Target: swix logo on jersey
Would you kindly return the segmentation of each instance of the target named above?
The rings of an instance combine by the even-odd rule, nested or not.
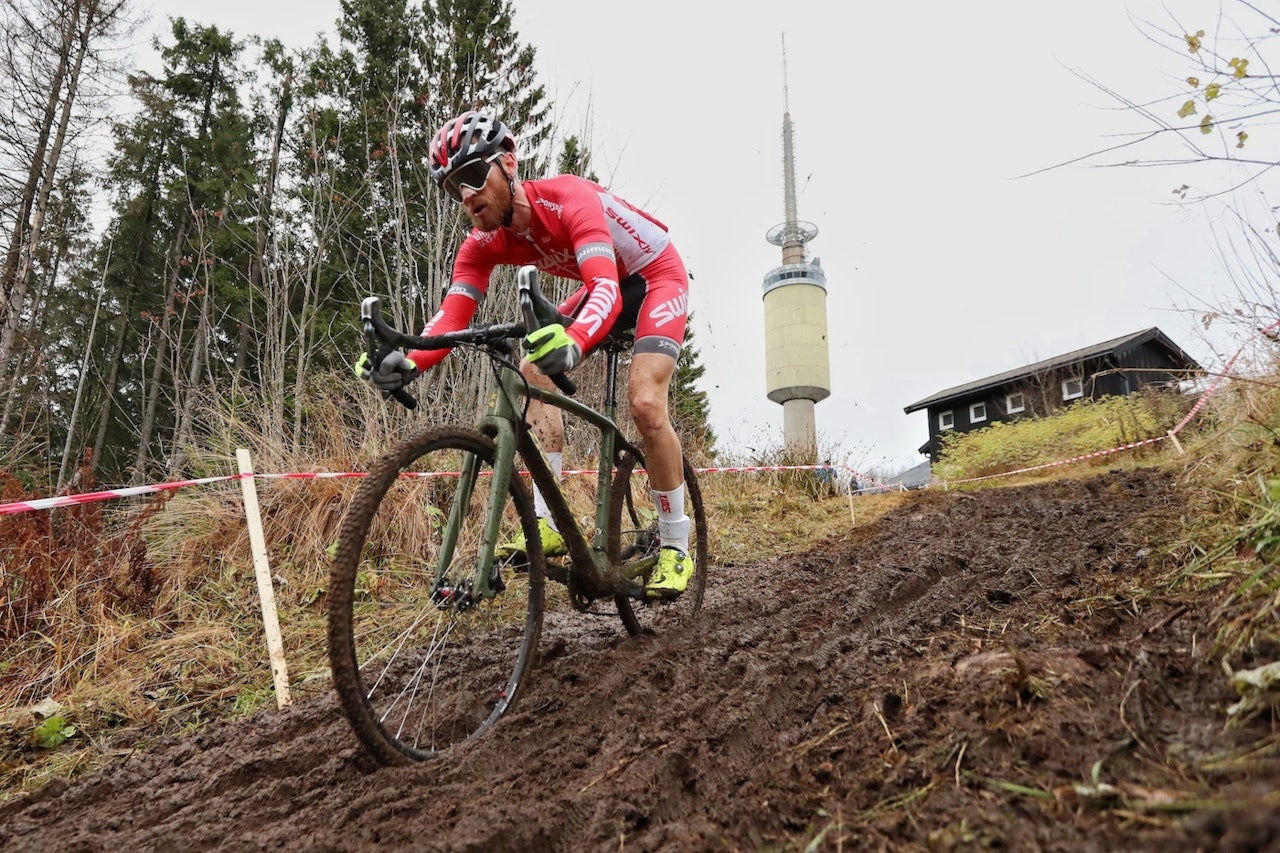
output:
[[[649,315],[654,321],[655,327],[660,327],[687,314],[688,294],[684,293],[675,298],[660,304],[650,311]]]
[[[620,298],[619,284],[611,278],[597,277],[592,280],[595,285],[587,302],[576,318],[575,323],[582,323],[587,332],[588,339],[594,337],[609,317]]]
[[[538,251],[539,257],[536,263],[539,269],[558,274],[565,274],[569,277],[574,277],[578,275],[574,252],[570,249],[562,249],[550,252],[545,251],[540,247],[535,247]]]
[[[629,234],[640,248],[646,254],[652,254],[654,250],[653,246],[646,240],[641,235],[633,224],[626,219],[610,206],[606,206],[605,211],[608,216],[618,224],[625,232]]]

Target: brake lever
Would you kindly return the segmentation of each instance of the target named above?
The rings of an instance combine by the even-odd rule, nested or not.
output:
[[[361,315],[366,351],[371,369],[376,369],[384,358],[392,351],[393,347],[382,345],[382,329],[387,328],[380,316],[380,297],[372,296],[364,299],[361,305]],[[384,396],[391,396],[409,410],[417,409],[418,401],[404,387],[389,391],[383,391]]]
[[[534,265],[524,265],[519,268],[517,274],[518,297],[526,328],[530,333],[552,323],[560,323],[567,326],[571,320],[555,311],[555,316],[540,316],[535,303],[534,294],[542,296],[537,286],[538,270]],[[576,392],[576,383],[564,372],[548,375],[552,382],[566,395],[573,396]]]

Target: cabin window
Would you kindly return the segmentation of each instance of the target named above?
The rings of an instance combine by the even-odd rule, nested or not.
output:
[[[987,414],[985,402],[979,402],[971,405],[969,409],[970,421],[972,423],[984,422],[987,418]]]
[[[1062,396],[1064,401],[1067,401],[1083,397],[1083,385],[1081,377],[1072,377],[1062,381]]]
[[[1012,414],[1019,413],[1025,411],[1025,396],[1021,393],[1011,393],[1006,398],[1006,409],[1007,413]]]
[[[949,410],[948,411],[940,412],[938,416],[938,425],[940,430],[949,430],[954,428],[954,412]]]

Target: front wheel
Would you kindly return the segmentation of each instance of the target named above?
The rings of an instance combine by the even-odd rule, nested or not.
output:
[[[686,492],[686,513],[691,521],[690,554],[694,562],[694,573],[685,592],[674,601],[661,603],[642,602],[624,594],[615,596],[616,607],[626,630],[633,636],[676,626],[692,618],[702,607],[709,567],[708,526],[701,493],[693,467],[685,458],[683,464]],[[659,546],[657,521],[646,480],[633,473],[638,461],[632,453],[624,453],[616,466],[609,512],[609,529],[606,541],[608,557],[612,565],[626,566],[656,556]],[[640,576],[636,581],[642,586],[645,578]]]
[[[400,442],[373,465],[351,501],[340,527],[328,592],[328,646],[334,684],[344,712],[364,747],[383,765],[425,760],[453,743],[482,734],[515,703],[532,664],[542,625],[545,565],[532,499],[519,477],[511,476],[507,490],[498,494],[502,543],[523,532],[529,568],[521,574],[491,572],[488,583],[500,593],[488,596],[474,581],[493,497],[495,445],[488,437],[467,428],[432,429]],[[460,519],[457,529],[450,529],[449,518]]]

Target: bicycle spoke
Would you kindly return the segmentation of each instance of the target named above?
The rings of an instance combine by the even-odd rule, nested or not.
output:
[[[407,681],[399,693],[392,697],[380,717],[380,722],[385,723],[400,702],[407,694],[409,697],[395,733],[396,739],[403,740],[404,724],[412,714],[414,700],[422,683],[422,675],[432,661],[436,662],[435,670],[438,671],[439,656],[435,653],[441,649],[452,630],[451,626],[442,637],[437,635],[431,639],[421,664]],[[427,715],[420,715],[418,735],[408,742],[415,747],[422,747],[420,736],[422,721],[427,720]],[[368,694],[371,699],[378,692],[376,683]],[[429,696],[434,695],[435,680],[433,679]]]
[[[367,749],[382,763],[422,760],[491,726],[514,702],[530,667],[541,627],[544,563],[539,545],[532,548],[528,573],[505,581],[505,592],[487,596],[476,580],[488,509],[493,500],[493,442],[469,429],[432,430],[403,442],[375,465],[354,498],[342,526],[330,584],[330,654],[334,680],[345,713]],[[499,536],[537,536],[532,501],[522,484],[514,482],[498,494],[506,508],[494,517],[503,524]],[[459,488],[458,471],[468,455],[481,461],[474,489]],[[459,521],[447,536],[443,530],[445,518]],[[404,471],[443,476],[403,477]]]

